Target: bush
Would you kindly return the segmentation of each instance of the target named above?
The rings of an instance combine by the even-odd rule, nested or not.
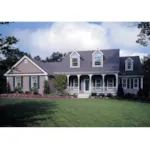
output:
[[[30,94],[30,91],[25,91],[25,94]]]
[[[9,82],[6,84],[6,87],[7,93],[11,93],[11,88]]]
[[[119,84],[117,94],[118,97],[124,97],[124,92],[121,84]]]
[[[15,93],[23,93],[22,88],[20,87],[15,87],[14,90]]]
[[[64,91],[67,87],[67,79],[66,75],[55,75],[54,80],[53,78],[55,88],[59,91],[57,92],[64,93]]]
[[[30,93],[35,94],[35,95],[39,94],[38,89],[36,88],[30,88]]]
[[[144,95],[144,91],[140,88],[137,94],[139,97],[145,96]]]
[[[108,92],[107,97],[111,97],[110,98],[114,96],[110,93],[109,94]]]
[[[125,94],[124,98],[128,98],[131,99],[136,97],[136,95],[134,94],[129,93]]]
[[[91,96],[97,96],[97,93],[91,93]]]
[[[102,92],[99,96],[103,98],[104,96],[105,98],[105,96]]]
[[[44,82],[44,89],[43,93],[46,94],[50,94],[50,88],[49,83],[46,79]]]

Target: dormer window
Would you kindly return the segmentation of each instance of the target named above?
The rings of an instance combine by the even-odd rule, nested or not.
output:
[[[70,67],[73,68],[79,68],[80,66],[80,55],[76,52],[74,52],[70,54]]]
[[[95,51],[92,55],[92,66],[95,67],[102,67],[103,65],[103,53],[100,51],[99,50]]]
[[[133,60],[130,58],[128,58],[125,62],[125,71],[133,71]]]

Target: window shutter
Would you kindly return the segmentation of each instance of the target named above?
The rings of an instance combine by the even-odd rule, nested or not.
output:
[[[40,87],[40,76],[38,76],[38,90]]]
[[[131,78],[131,89],[133,89],[133,78]]]
[[[29,76],[29,90],[31,87],[31,76]]]
[[[129,88],[129,83],[130,85],[128,77],[127,80],[127,88]]]
[[[140,85],[141,82],[141,78],[138,78],[139,82],[138,80],[139,84],[139,89],[141,86],[140,87],[141,83]]]
[[[23,76],[21,76],[21,86],[23,89]]]
[[[15,76],[13,76],[13,87],[15,87]]]

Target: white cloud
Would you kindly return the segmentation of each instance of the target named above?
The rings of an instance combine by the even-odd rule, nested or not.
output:
[[[33,56],[38,55],[42,56],[40,57],[45,57],[51,55],[52,52],[57,51],[64,53],[65,52],[75,50],[90,50],[100,48],[98,49],[118,48],[123,49],[127,49],[126,51],[122,51],[121,54],[126,55],[126,54],[133,55],[137,54],[144,55],[144,54],[140,53],[139,48],[141,48],[140,44],[135,43],[137,37],[138,31],[137,27],[136,26],[130,27],[121,23],[104,23],[100,24],[86,23],[53,23],[52,27],[47,28],[43,28],[35,30],[34,31],[26,29],[24,30],[16,29],[12,34],[16,36],[16,37],[20,39],[19,46],[24,47],[25,51],[29,51]]]

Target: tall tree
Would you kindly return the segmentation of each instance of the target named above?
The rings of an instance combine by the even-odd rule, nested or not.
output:
[[[61,62],[66,54],[63,54],[59,52],[53,52],[51,56],[50,57],[46,57],[45,62]]]
[[[27,53],[25,53],[21,51],[17,48],[16,49],[15,45],[18,41],[14,36],[10,36],[6,37],[1,34],[0,35],[0,52],[1,56],[0,63],[0,93],[5,92],[6,88],[5,90],[6,84],[6,79],[3,75],[6,71],[12,67],[19,59],[25,55],[29,56],[30,58],[31,56],[31,55]],[[4,25],[9,24],[8,22],[0,22],[0,25]]]
[[[140,30],[140,33],[138,34],[138,38],[136,42],[144,46],[147,46],[148,44],[149,39],[150,41],[150,22],[140,22],[140,24],[139,22],[137,26]]]
[[[39,60],[41,61],[41,57],[38,55],[34,57],[34,59]]]

